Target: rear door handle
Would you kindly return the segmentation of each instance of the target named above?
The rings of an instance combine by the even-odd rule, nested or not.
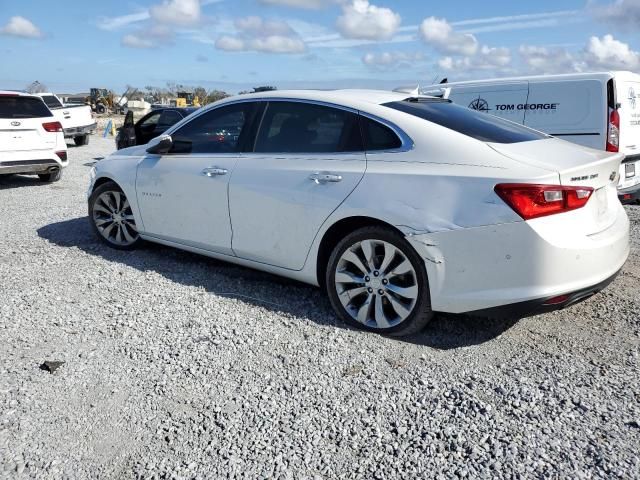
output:
[[[317,172],[310,175],[309,179],[314,181],[317,184],[323,184],[331,182],[333,183],[342,181],[342,175],[333,174],[328,172]]]
[[[228,170],[223,168],[217,167],[209,167],[202,170],[201,174],[208,177],[212,177],[226,175],[228,172]]]

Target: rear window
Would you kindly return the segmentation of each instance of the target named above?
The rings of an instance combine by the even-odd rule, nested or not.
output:
[[[415,116],[437,124],[484,142],[497,143],[517,143],[548,138],[548,136],[526,127],[485,113],[479,112],[445,101],[432,100],[422,101],[415,101],[408,100],[383,104],[386,106]]]
[[[17,119],[34,118],[51,117],[53,116],[45,104],[40,98],[16,96],[0,96],[0,118],[7,119]]]
[[[42,99],[48,107],[54,109],[64,107],[56,97],[51,95],[46,95],[48,96],[43,96],[41,97]]]

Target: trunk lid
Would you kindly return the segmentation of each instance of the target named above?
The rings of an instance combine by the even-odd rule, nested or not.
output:
[[[27,96],[13,95],[2,95],[0,99],[0,152],[51,150],[56,147],[56,135],[47,132],[42,128],[42,123],[56,121],[44,103],[39,98]]]
[[[14,120],[0,119],[0,152],[32,151],[45,150],[50,150],[56,147],[56,135],[44,131],[42,124],[45,120],[28,119]]]
[[[586,227],[589,234],[597,233],[606,229],[615,222],[617,214],[617,174],[624,155],[620,153],[611,153],[584,147],[558,139],[552,138],[541,140],[509,144],[489,144],[493,149],[506,156],[521,163],[557,172],[559,184],[567,186],[586,187],[591,187],[595,190],[584,209],[588,210],[592,223]]]

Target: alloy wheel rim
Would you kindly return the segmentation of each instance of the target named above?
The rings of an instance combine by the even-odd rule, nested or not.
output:
[[[102,236],[111,243],[121,246],[127,246],[133,244],[138,238],[138,233],[135,221],[130,204],[123,193],[118,191],[106,191],[99,195],[94,204],[93,209],[93,220],[96,227]]]
[[[335,286],[338,297],[343,307],[354,320],[368,327],[378,329],[388,329],[400,324],[410,316],[417,302],[419,291],[416,271],[406,255],[398,248],[390,243],[380,240],[368,239],[356,243],[346,250],[339,259],[335,274]]]

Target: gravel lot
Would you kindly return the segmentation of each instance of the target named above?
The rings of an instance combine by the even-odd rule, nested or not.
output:
[[[91,162],[113,150],[113,140],[93,136],[89,147],[69,148],[70,163],[60,183],[45,186],[32,177],[0,178],[0,478],[281,478],[285,479],[506,477],[640,478],[640,206],[626,207],[632,220],[633,252],[621,275],[606,291],[567,310],[512,322],[500,322],[441,315],[420,335],[403,341],[352,330],[337,322],[327,301],[318,290],[254,271],[159,246],[148,246],[136,252],[112,251],[98,242],[89,231],[84,194]],[[53,374],[39,368],[46,359],[66,362]]]

